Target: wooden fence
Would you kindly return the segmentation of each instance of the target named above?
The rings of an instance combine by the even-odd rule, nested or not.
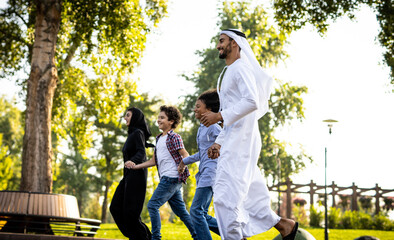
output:
[[[376,184],[374,188],[360,188],[353,183],[350,187],[341,187],[337,185],[333,181],[331,185],[327,185],[327,200],[331,194],[331,199],[332,207],[337,207],[336,197],[340,195],[342,196],[346,196],[351,198],[350,204],[351,210],[358,211],[358,201],[360,197],[364,196],[368,196],[375,199],[375,213],[378,214],[381,210],[380,204],[382,199],[386,198],[387,193],[394,192],[394,189],[383,189]],[[292,214],[292,193],[302,193],[311,195],[310,196],[309,202],[312,206],[315,202],[315,196],[317,195],[324,196],[324,185],[318,185],[312,181],[308,184],[296,184],[291,181],[289,177],[287,180],[278,184],[268,187],[270,191],[274,191],[278,192],[285,193],[286,217],[290,218]],[[352,194],[338,194],[346,190],[350,190]],[[373,192],[376,194],[368,194],[368,192]]]

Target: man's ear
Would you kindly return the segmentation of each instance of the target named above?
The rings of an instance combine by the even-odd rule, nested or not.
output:
[[[232,49],[233,48],[239,48],[239,47],[236,41],[233,39],[231,42]]]

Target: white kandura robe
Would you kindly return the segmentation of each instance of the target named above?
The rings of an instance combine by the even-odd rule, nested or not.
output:
[[[221,108],[221,112],[224,122],[224,127],[215,142],[221,145],[220,154],[218,160],[215,184],[213,185],[215,214],[218,223],[222,239],[229,240],[239,240],[245,237],[249,237],[267,231],[279,222],[280,217],[271,210],[269,192],[257,163],[262,144],[258,126],[257,108],[258,94],[255,79],[249,67],[242,59],[238,59],[228,67],[221,82],[221,87],[219,92]]]

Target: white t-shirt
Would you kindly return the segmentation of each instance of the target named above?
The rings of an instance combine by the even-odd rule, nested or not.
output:
[[[177,166],[166,145],[166,141],[168,136],[167,134],[164,136],[160,136],[160,137],[157,143],[156,148],[157,160],[160,177],[166,176],[167,177],[174,178],[178,178],[179,176],[178,169],[177,171]]]

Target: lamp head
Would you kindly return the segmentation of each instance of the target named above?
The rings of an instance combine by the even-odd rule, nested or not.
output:
[[[329,128],[329,134],[333,133],[332,132],[333,123],[339,122],[337,120],[331,119],[326,119],[328,120],[324,120],[322,121],[328,123],[328,125],[327,125]]]

